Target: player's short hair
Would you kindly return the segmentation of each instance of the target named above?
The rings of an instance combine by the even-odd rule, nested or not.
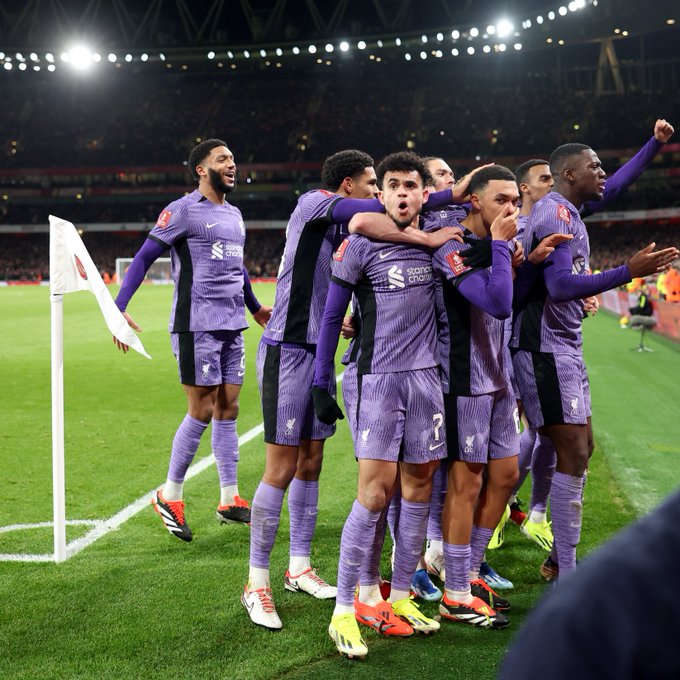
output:
[[[213,138],[202,141],[191,150],[188,161],[188,165],[192,175],[195,180],[199,180],[199,176],[196,171],[196,166],[201,165],[203,161],[207,158],[211,150],[219,146],[227,146],[226,142],[220,139]]]
[[[471,177],[469,188],[469,193],[478,193],[484,190],[492,180],[499,180],[516,182],[515,176],[509,168],[501,165],[493,165],[480,170]]]
[[[572,159],[581,155],[584,151],[592,149],[588,145],[577,143],[567,143],[556,148],[552,153],[550,157],[549,163],[552,174],[556,177],[562,173],[567,167]]]
[[[549,165],[549,161],[541,159],[531,159],[524,162],[517,167],[515,171],[516,180],[519,190],[519,185],[527,180],[529,171],[532,168],[539,165]]]
[[[374,160],[369,154],[355,149],[348,149],[336,153],[328,157],[323,164],[321,176],[322,185],[327,189],[335,191],[339,188],[345,178],[356,178],[362,174],[366,168],[374,166]]]
[[[382,188],[383,179],[387,172],[409,172],[416,171],[420,176],[424,187],[432,185],[433,179],[423,158],[412,152],[408,151],[404,151],[391,154],[385,157],[381,162],[376,169],[377,183],[379,188]]]

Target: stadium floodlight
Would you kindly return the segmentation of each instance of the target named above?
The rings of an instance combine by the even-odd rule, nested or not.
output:
[[[295,55],[301,54],[300,53],[300,48],[296,46],[295,45],[292,49],[292,53]]]
[[[25,59],[22,54],[23,53],[17,52],[15,56],[16,56],[17,61],[22,62],[26,61],[25,60]]]
[[[398,37],[396,38],[395,39],[395,45],[397,46],[401,46],[402,42],[400,38]]]
[[[84,71],[91,67],[93,63],[92,53],[88,47],[84,45],[75,45],[69,49],[68,53],[61,55],[62,61],[66,61],[70,63],[73,68],[80,71]],[[64,55],[69,58],[64,59]]]
[[[266,50],[262,49],[260,51],[260,55],[263,59],[264,58],[268,55],[267,54]]]
[[[532,23],[531,19],[526,19],[525,23],[524,21],[523,23],[523,27],[526,29],[528,29],[532,27]]]
[[[132,62],[133,58],[131,54],[127,53],[125,57],[125,61],[128,63]]]
[[[441,50],[437,50],[434,52],[434,56],[437,58],[439,58],[443,57],[443,53]]]
[[[541,15],[538,15],[536,18],[536,23],[540,25],[543,24],[544,19],[543,18]]]
[[[31,60],[35,62],[39,61],[38,55],[34,52],[33,52],[29,55]],[[0,57],[1,58],[5,57],[4,56],[4,54]]]
[[[561,16],[565,16],[568,12],[568,11],[567,7],[563,6],[560,6],[558,10],[559,15]]]
[[[96,53],[92,53],[92,61],[96,63],[102,62],[101,61],[101,56],[100,54],[95,52]]]
[[[426,44],[428,42],[428,38],[427,35],[423,34],[422,36],[421,34],[421,40],[423,44]]]
[[[475,51],[475,49],[473,46],[469,46],[467,49],[467,53],[470,55],[474,55]]]
[[[515,43],[513,46],[516,51],[520,51],[522,48],[522,44],[520,43]]]
[[[454,48],[452,48],[451,52],[452,56],[458,56],[459,54],[459,53],[458,49]]]
[[[498,46],[498,50],[501,52],[505,52],[506,50],[506,44],[504,43],[500,43]]]
[[[283,51],[280,47],[278,48],[277,48],[275,52],[278,57],[279,55],[279,57],[283,55]]]
[[[54,58],[53,54],[49,53],[46,53],[45,58],[49,63],[53,63],[54,62]]]
[[[233,59],[234,57],[234,56],[233,52],[229,50],[228,52],[227,50],[227,56],[229,59]]]
[[[325,50],[327,53],[331,53],[334,51],[334,47],[331,43],[327,43],[325,46]]]
[[[54,72],[56,70],[56,66],[54,64],[50,64],[47,66],[47,70],[50,72]]]
[[[243,55],[246,59],[250,58],[250,52],[248,50],[244,50]]]
[[[27,65],[25,62],[21,62],[18,67],[19,69],[19,70],[23,71],[27,69]]]
[[[376,43],[379,48],[382,48],[384,45],[383,41],[380,39],[378,39]]]
[[[212,50],[207,53],[207,57],[209,60],[213,60],[217,54]]]
[[[496,24],[496,29],[498,37],[503,38],[510,34],[514,28],[513,24],[507,19],[502,19]]]
[[[37,64],[33,66],[33,70],[37,72],[39,72],[41,69],[40,65],[37,65]]]
[[[115,53],[109,53],[108,56],[108,60],[110,63],[114,63],[117,61],[117,57]]]
[[[367,46],[366,42],[364,40],[360,40],[357,44],[357,48],[361,50],[364,50]]]
[[[489,45],[484,45],[483,48],[482,47],[484,53],[488,53],[492,50],[491,49]]]
[[[441,42],[443,39],[444,38],[443,33],[439,32],[436,35],[436,37],[437,41]]]
[[[159,53],[159,59],[164,62],[166,59],[166,57],[164,53]]]
[[[314,45],[310,45],[308,48],[309,53],[311,54],[315,54],[317,50],[316,46]]]
[[[0,51],[0,60],[4,60],[5,58],[5,53]]]
[[[349,43],[346,41],[342,41],[339,46],[341,51],[343,52],[347,52],[349,49]]]
[[[548,18],[551,22],[552,21],[554,20],[556,16],[554,11],[550,11],[548,14]]]
[[[411,59],[412,58],[410,53],[406,53],[405,52],[404,57],[406,61],[410,61]]]
[[[585,0],[576,0],[576,7],[577,9],[581,9],[585,8],[586,2],[585,4]]]
[[[426,51],[421,51],[420,53],[420,57],[422,60],[426,60],[428,55]]]
[[[67,52],[62,52],[60,56],[61,61],[64,62],[68,62],[70,59],[70,54]]]
[[[455,40],[459,39],[460,35],[460,32],[457,30],[453,30],[451,34],[453,40]]]
[[[13,67],[12,63],[7,61],[4,64],[5,71],[6,70],[10,71]]]
[[[493,25],[488,25],[486,29],[486,33],[489,35],[494,35],[496,31],[496,27]]]
[[[472,37],[476,37],[479,35],[479,31],[476,27],[472,27],[469,31],[469,35]]]
[[[150,56],[146,53],[142,53],[140,57],[141,61],[144,62],[148,61],[149,57]]]
[[[575,0],[571,0],[568,5],[567,7],[570,12],[574,12],[578,9]]]

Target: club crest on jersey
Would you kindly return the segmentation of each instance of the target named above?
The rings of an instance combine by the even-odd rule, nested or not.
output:
[[[333,259],[339,262],[342,262],[344,254],[349,244],[349,239],[345,238],[333,255]]]
[[[567,207],[562,204],[558,204],[557,209],[557,217],[561,220],[570,225],[571,218],[570,213]]]
[[[458,276],[466,271],[472,269],[464,263],[463,259],[460,254],[456,251],[453,252],[448,254],[445,259],[449,266],[455,276]]]
[[[159,216],[157,221],[156,226],[163,229],[167,227],[171,218],[172,212],[168,210],[163,210]]]

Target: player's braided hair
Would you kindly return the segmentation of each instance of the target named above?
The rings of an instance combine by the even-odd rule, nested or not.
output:
[[[196,171],[196,166],[201,165],[202,163],[207,157],[212,149],[219,146],[227,146],[226,142],[219,139],[213,138],[202,141],[191,150],[188,160],[188,165],[192,175],[195,180],[199,181],[199,176]]]
[[[424,186],[429,186],[434,182],[423,158],[412,152],[406,151],[393,153],[387,156],[383,159],[376,169],[377,183],[381,189],[384,177],[387,172],[407,172],[416,171],[420,175]]]
[[[348,149],[336,153],[328,157],[325,161],[322,170],[321,176],[322,184],[325,188],[335,192],[337,191],[345,178],[349,177],[354,179],[361,175],[367,167],[371,167],[375,164],[373,158],[367,153],[354,149]]]

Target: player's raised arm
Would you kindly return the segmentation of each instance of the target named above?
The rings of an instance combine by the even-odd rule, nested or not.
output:
[[[392,219],[385,214],[375,213],[356,213],[349,222],[349,233],[359,233],[375,240],[397,243],[408,243],[436,249],[448,241],[453,239],[461,241],[461,230],[453,227],[431,232],[425,232],[410,226],[402,229],[398,228]]]

